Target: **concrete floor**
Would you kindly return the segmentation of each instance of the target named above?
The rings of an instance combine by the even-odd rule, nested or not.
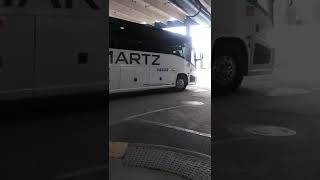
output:
[[[210,78],[203,79],[208,83],[201,81],[196,85],[190,86],[183,92],[176,92],[171,89],[166,89],[122,94],[112,95],[109,100],[109,141],[116,141],[134,143],[141,143],[161,145],[184,149],[211,155],[211,101]],[[210,71],[203,71],[199,74],[210,77]],[[120,172],[109,172],[110,177],[114,177]]]
[[[319,39],[318,32],[320,25],[315,26],[283,27],[283,29],[278,29],[274,37],[274,43],[276,50],[275,70],[272,75],[266,76],[249,77],[245,79],[243,86],[238,92],[225,96],[218,96],[213,99],[213,136],[215,139],[213,146],[213,157],[216,169],[214,175],[215,179],[227,180],[231,179],[246,180],[282,180],[286,179],[295,180],[313,180],[320,179],[320,120],[320,100],[319,45]],[[294,136],[263,136],[252,133],[251,129],[258,126],[275,126],[287,128],[296,132]]]
[[[119,94],[111,97],[109,103],[109,140],[152,143],[179,147],[207,154],[211,153],[210,133],[214,139],[213,147],[214,175],[215,179],[241,179],[245,180],[256,179],[262,180],[305,179],[319,179],[320,173],[318,162],[320,162],[320,123],[319,119],[320,85],[309,83],[305,81],[294,81],[293,70],[290,82],[279,76],[279,72],[275,72],[273,76],[262,76],[246,78],[242,87],[236,92],[227,96],[213,97],[213,112],[211,112],[211,96],[210,88],[203,83],[189,87],[185,92],[176,92],[169,90],[159,90],[136,93]],[[1,133],[0,166],[2,171],[0,179],[106,179],[106,141],[107,111],[104,97],[81,97],[52,99],[33,102],[1,103]],[[288,128],[297,133],[291,136],[263,136],[251,133],[249,129],[258,126],[272,126]],[[203,105],[188,104],[188,101],[202,102]],[[213,127],[211,131],[211,113]]]
[[[236,93],[225,96],[219,96],[214,98],[213,115],[213,129],[215,140],[213,146],[213,157],[215,166],[214,175],[215,179],[227,180],[231,179],[246,180],[256,179],[263,180],[278,180],[289,179],[294,180],[309,179],[320,179],[320,170],[319,166],[320,158],[320,130],[320,113],[319,109],[320,101],[320,92],[318,86],[314,84],[306,84],[305,81],[280,81],[277,72],[272,76],[263,76],[247,78],[244,83],[243,87]],[[254,134],[250,129],[263,126],[264,127],[272,126],[288,128],[296,132],[296,134],[291,136],[280,136],[280,134],[273,136],[266,136]]]
[[[182,92],[176,92],[167,89],[161,90],[157,90],[149,92],[135,93],[125,96],[115,97],[109,101],[109,126],[110,139],[118,141],[126,137],[131,139],[131,142],[135,142],[168,145],[170,140],[174,144],[182,143],[180,144],[192,144],[188,138],[191,134],[195,139],[204,138],[204,141],[207,142],[207,148],[201,151],[210,154],[211,119],[211,107],[210,90],[193,86]],[[189,105],[190,102],[203,103],[202,105]],[[178,139],[174,139],[173,135],[176,135]],[[159,141],[154,140],[156,135]],[[189,149],[194,151],[198,147],[194,147],[195,149]],[[154,130],[150,131],[153,126]],[[201,89],[201,92],[196,91]],[[172,136],[170,137],[170,131]]]
[[[47,99],[10,102],[1,102],[0,141],[2,145],[0,151],[0,168],[3,173],[0,174],[0,179],[79,179],[83,180],[106,179],[107,139],[108,118],[105,97],[101,95],[84,95],[72,97],[55,97]],[[190,86],[185,92],[176,92],[167,89],[136,93],[119,94],[111,97],[109,102],[110,106],[109,112],[110,138],[116,140],[123,140],[168,145],[210,154],[211,150],[210,136],[211,130],[211,97],[210,86],[200,85]],[[192,104],[194,100],[202,103],[202,105]]]
[[[184,92],[176,92],[171,89],[166,89],[122,94],[112,95],[109,100],[109,140],[116,142],[142,143],[149,144],[162,145],[189,150],[209,155],[211,155],[211,97],[210,84],[206,83],[198,83],[197,85],[189,86]],[[114,172],[117,168],[111,167],[109,173],[109,178],[118,177],[119,172]],[[125,177],[139,177],[138,179],[146,178],[131,174],[134,172],[125,170]],[[141,170],[137,169],[138,174]],[[210,72],[208,72],[210,77]],[[110,166],[115,166],[111,164]]]
[[[0,178],[9,180],[22,179],[79,179],[83,180],[106,179],[107,177],[106,169],[107,149],[105,140],[107,136],[106,130],[107,124],[107,113],[105,96],[97,95],[82,95],[84,96],[67,97],[63,97],[29,101],[6,102],[1,102],[0,140],[1,144],[0,153],[0,167],[1,171]]]

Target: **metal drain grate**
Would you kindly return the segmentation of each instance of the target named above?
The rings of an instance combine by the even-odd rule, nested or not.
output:
[[[163,146],[150,145],[142,144],[129,144],[127,151],[123,160],[124,165],[138,167],[155,169],[172,173],[179,175],[188,179],[205,180],[211,179],[211,157],[206,155],[201,154],[174,148]]]

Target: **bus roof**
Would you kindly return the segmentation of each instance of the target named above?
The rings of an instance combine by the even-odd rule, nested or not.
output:
[[[186,42],[191,42],[191,38],[188,37],[183,35],[166,31],[159,28],[156,28],[150,25],[140,24],[135,23],[115,18],[109,17],[109,24],[110,32],[123,31],[131,34],[137,38],[148,39],[158,40],[163,41],[176,41],[183,42],[188,43]]]

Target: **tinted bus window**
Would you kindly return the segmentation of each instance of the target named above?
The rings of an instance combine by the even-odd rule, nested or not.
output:
[[[188,50],[186,47],[186,43],[191,40],[187,39],[189,38],[165,31],[161,29],[157,29],[153,27],[150,27],[129,22],[126,22],[122,20],[117,20],[110,17],[110,40],[111,38],[110,48],[123,49],[141,51],[160,53],[176,55],[183,58],[188,59]]]

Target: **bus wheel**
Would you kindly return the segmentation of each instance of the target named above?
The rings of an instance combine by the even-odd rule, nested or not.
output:
[[[177,91],[182,91],[186,89],[187,84],[187,80],[185,75],[178,75],[177,78],[176,83],[176,87],[175,87]]]
[[[213,90],[217,92],[221,92],[225,93],[228,92],[233,91],[240,87],[241,83],[243,79],[243,74],[240,68],[240,66],[237,60],[237,56],[224,53],[221,53],[216,56],[214,61],[213,64]]]

